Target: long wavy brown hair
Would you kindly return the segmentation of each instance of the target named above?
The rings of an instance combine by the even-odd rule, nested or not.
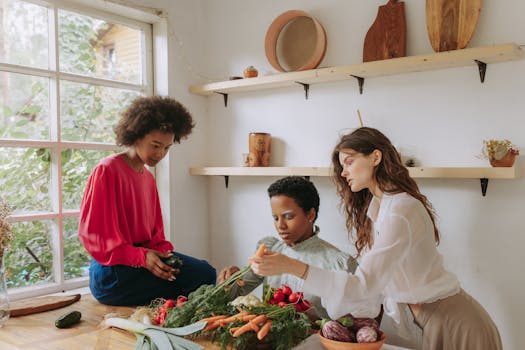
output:
[[[334,148],[332,155],[332,161],[333,171],[332,178],[336,185],[338,194],[341,198],[340,206],[345,211],[346,219],[346,226],[350,236],[355,235],[355,245],[358,258],[365,247],[369,248],[373,245],[372,223],[366,212],[373,196],[371,192],[366,188],[358,192],[352,192],[345,178],[341,176],[343,168],[339,161],[339,152],[344,149],[350,149],[364,155],[369,155],[375,150],[379,150],[382,154],[381,162],[374,170],[373,176],[382,192],[393,194],[405,192],[417,199],[424,205],[432,221],[434,228],[434,237],[437,245],[440,242],[439,233],[435,221],[436,215],[433,207],[426,197],[420,192],[416,183],[409,175],[408,169],[404,165],[399,154],[388,138],[377,129],[366,127],[361,127],[350,133],[342,136]]]

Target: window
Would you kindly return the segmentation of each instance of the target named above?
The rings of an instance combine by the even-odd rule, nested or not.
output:
[[[135,96],[152,94],[151,63],[152,29],[150,24],[95,10],[87,10],[77,6],[68,7],[51,3],[16,0],[2,0],[0,7],[0,193],[13,209],[11,222],[16,237],[4,259],[9,293],[42,294],[87,285],[87,275],[90,258],[78,240],[77,231],[80,201],[90,172],[101,158],[117,151],[114,138],[113,128],[121,111]]]

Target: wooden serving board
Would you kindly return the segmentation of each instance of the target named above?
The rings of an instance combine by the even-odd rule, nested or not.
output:
[[[52,310],[67,306],[72,304],[81,299],[81,294],[73,294],[75,295],[63,296],[48,296],[40,297],[29,299],[20,300],[10,303],[10,316],[14,317],[32,314],[50,310]]]
[[[404,2],[397,2],[397,0],[389,0],[388,3],[379,7],[376,19],[368,31],[365,37],[363,51],[363,62],[373,61],[406,56],[406,23]]]
[[[482,4],[482,0],[426,0],[426,21],[429,38],[432,48],[437,52],[461,49],[465,48],[471,39],[475,30],[481,10]]]

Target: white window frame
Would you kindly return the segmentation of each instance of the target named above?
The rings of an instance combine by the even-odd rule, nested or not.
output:
[[[50,82],[49,103],[51,116],[58,116],[50,121],[50,141],[0,139],[0,147],[34,147],[50,149],[52,155],[51,178],[51,189],[52,211],[46,213],[15,215],[10,217],[10,222],[49,220],[55,223],[51,232],[53,247],[53,275],[56,282],[11,289],[9,291],[10,300],[14,300],[84,287],[88,285],[89,277],[64,280],[63,259],[63,225],[56,224],[67,218],[79,216],[79,210],[66,210],[62,209],[61,154],[64,149],[75,149],[105,151],[120,149],[115,145],[98,143],[62,142],[58,126],[60,125],[59,82],[62,80],[99,85],[107,87],[120,88],[137,91],[145,95],[159,94],[168,95],[167,60],[167,23],[157,10],[136,9],[102,0],[85,0],[57,1],[23,0],[48,8],[50,49],[49,53],[50,69],[34,68],[10,64],[0,63],[0,71],[25,74],[49,78]],[[145,46],[141,53],[143,62],[142,83],[133,84],[98,78],[82,76],[58,71],[58,24],[56,20],[59,8],[134,28],[141,30]],[[169,212],[169,197],[161,197],[164,215]],[[166,233],[169,233],[169,220],[165,220]],[[161,179],[166,179],[167,175],[161,175]]]

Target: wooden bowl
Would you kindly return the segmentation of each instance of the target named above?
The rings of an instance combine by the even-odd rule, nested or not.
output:
[[[291,10],[281,14],[272,22],[267,31],[265,41],[265,52],[268,60],[271,65],[280,72],[291,71],[301,71],[316,68],[320,63],[324,57],[326,50],[326,35],[323,27],[316,19],[304,11],[298,10]]]
[[[370,343],[359,343],[345,342],[337,341],[326,338],[319,332],[319,336],[321,344],[323,345],[325,349],[330,350],[377,350],[381,348],[385,341],[386,337],[384,332],[381,332],[380,340]]]

